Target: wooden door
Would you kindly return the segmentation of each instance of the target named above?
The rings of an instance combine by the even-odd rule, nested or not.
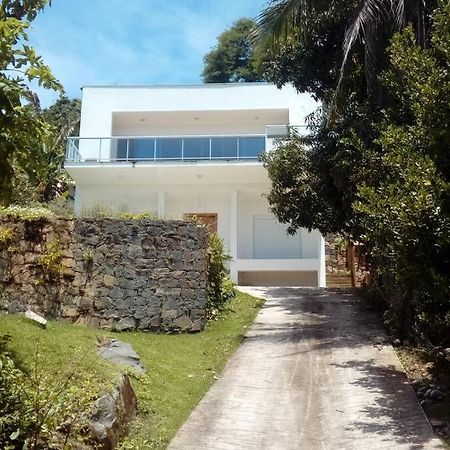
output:
[[[186,213],[183,217],[187,220],[193,220],[197,221],[205,226],[210,233],[217,233],[217,213]]]

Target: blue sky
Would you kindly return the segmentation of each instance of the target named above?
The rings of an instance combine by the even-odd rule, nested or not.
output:
[[[69,97],[80,97],[80,87],[84,85],[135,84],[178,84],[202,82],[200,76],[203,65],[203,56],[215,44],[218,34],[240,17],[256,17],[269,0],[127,0],[52,0],[52,6],[45,9],[32,24],[32,29],[29,33],[31,43],[63,84]],[[56,93],[40,92],[42,104],[46,106],[57,98]]]

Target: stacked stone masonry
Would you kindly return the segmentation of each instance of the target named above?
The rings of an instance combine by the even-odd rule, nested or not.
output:
[[[135,329],[143,330],[198,331],[203,329],[205,322],[207,275],[207,262],[206,258],[207,234],[204,228],[192,222],[139,220],[100,219],[46,220],[28,222],[2,219],[0,223],[3,238],[0,242],[0,307],[4,312],[17,313],[30,309],[49,318],[64,319],[93,326],[121,331]]]

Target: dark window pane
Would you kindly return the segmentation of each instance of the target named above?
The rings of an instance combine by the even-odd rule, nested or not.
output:
[[[257,158],[265,149],[265,137],[240,137],[239,140],[239,158]]]
[[[213,158],[237,158],[237,138],[233,137],[219,137],[217,138],[212,138],[211,147],[211,153]]]
[[[191,159],[205,159],[209,158],[209,138],[184,138],[184,158]]]
[[[124,160],[126,159],[127,147],[127,140],[125,139],[118,139],[117,142],[117,149],[116,158],[119,160]]]
[[[154,139],[130,139],[129,144],[129,159],[153,159],[154,155]]]
[[[117,160],[126,160],[128,156],[128,159],[153,159],[154,149],[154,139],[117,139]],[[128,154],[127,153],[127,144],[128,146]]]
[[[182,140],[178,138],[161,138],[156,140],[156,159],[181,159],[182,153]]]

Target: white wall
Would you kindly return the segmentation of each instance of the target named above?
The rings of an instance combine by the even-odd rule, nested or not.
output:
[[[276,86],[265,83],[237,83],[235,84],[206,84],[191,86],[184,86],[88,87],[83,87],[80,136],[97,138],[122,135],[185,134],[198,134],[265,133],[265,125],[284,123],[294,125],[305,125],[305,117],[317,108],[317,103],[307,94],[298,94],[290,85],[278,90]],[[159,114],[190,112],[197,112],[192,118],[203,115],[227,114],[227,120],[221,119],[216,125],[212,122],[202,124],[201,116],[198,124],[174,120],[174,127],[160,122],[156,127],[144,116],[152,112]],[[97,158],[99,151],[88,142],[82,141],[80,152],[84,158]],[[242,115],[248,111],[248,120],[243,120]],[[261,116],[259,123],[255,118]]]
[[[218,215],[218,232],[223,238],[227,248],[230,249],[231,235],[230,237],[231,221],[230,211],[231,205],[231,196],[234,189],[224,187],[207,189],[190,186],[174,189],[167,188],[159,190],[147,185],[130,185],[125,187],[121,185],[109,185],[95,186],[91,185],[78,188],[77,197],[82,207],[79,213],[87,215],[98,209],[110,211],[124,211],[132,213],[151,212],[157,216],[160,212],[158,208],[158,196],[162,193],[164,200],[163,219],[183,219],[185,213],[214,213]],[[254,237],[254,223],[255,217],[273,217],[269,212],[267,201],[262,196],[261,192],[238,192],[238,225],[237,246],[238,250],[237,259],[251,259],[255,258]],[[316,231],[309,233],[302,228],[294,238],[286,235],[286,239],[290,241],[292,245],[298,245],[294,241],[298,241],[300,258],[318,258],[319,246],[321,235]],[[267,236],[267,239],[283,239],[283,235],[279,233],[275,236]],[[277,260],[287,258],[281,252],[275,256]]]
[[[269,211],[269,206],[262,193],[244,194],[239,194],[238,199],[238,258],[243,259],[251,259],[255,257],[254,240],[254,225],[255,217],[274,217]],[[297,247],[301,258],[318,258],[321,234],[315,230],[310,233],[305,229],[300,229],[294,237],[285,235],[290,244]],[[276,259],[284,259],[285,257],[281,249]],[[280,231],[284,234],[288,226],[280,225]],[[280,232],[273,239],[280,239]],[[268,239],[273,238],[268,235]]]
[[[132,213],[149,212],[157,215],[158,193],[157,191],[144,186],[135,186],[131,185],[126,188],[120,185],[80,185],[78,184],[76,188],[76,211],[77,215],[91,215],[93,211],[101,209],[110,212],[128,212]]]

